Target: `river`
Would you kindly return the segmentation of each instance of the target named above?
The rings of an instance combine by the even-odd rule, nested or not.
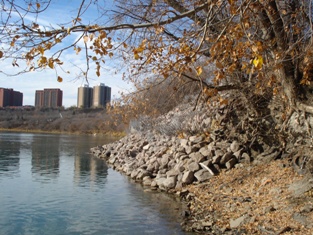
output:
[[[128,178],[108,167],[105,162],[90,155],[88,150],[92,147],[113,141],[113,139],[97,136],[50,134],[41,134],[0,132],[0,235],[7,235],[77,235],[86,234],[90,235],[125,234],[160,234],[164,235],[185,234],[180,228],[181,216],[181,204],[171,196],[164,193],[146,192],[139,184],[130,182]]]

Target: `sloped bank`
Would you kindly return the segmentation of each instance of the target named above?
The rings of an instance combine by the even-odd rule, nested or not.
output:
[[[229,142],[225,141],[211,141],[205,136],[191,136],[187,138],[170,137],[149,132],[128,135],[116,142],[106,145],[95,147],[91,149],[92,154],[104,160],[116,170],[152,189],[174,193],[188,200],[194,196],[183,188],[187,185],[202,183],[207,181],[216,175],[223,169],[230,169],[245,162],[251,162],[251,157],[244,148],[236,141]],[[194,230],[191,225],[184,224],[184,229],[191,231]],[[207,224],[200,224],[201,228],[197,230],[207,230]],[[220,233],[218,228],[214,228],[215,233]],[[187,219],[190,212],[186,211],[185,215]]]
[[[245,108],[236,98],[235,102],[229,102],[228,107],[203,108],[193,114],[191,105],[178,108],[157,119],[147,123],[147,128],[140,128],[116,142],[110,144],[92,148],[91,152],[96,156],[105,160],[110,166],[149,188],[176,194],[187,200],[189,209],[184,215],[186,220],[182,225],[185,230],[211,234],[282,234],[290,231],[294,234],[312,234],[313,230],[308,221],[313,221],[313,203],[310,192],[313,188],[313,179],[305,178],[295,172],[292,165],[297,165],[302,172],[304,164],[313,173],[313,163],[310,169],[311,152],[306,149],[305,135],[307,126],[313,127],[313,121],[302,121],[303,126],[295,125],[302,116],[291,116],[288,128],[297,137],[281,146],[275,134],[275,125],[280,124],[268,115],[261,119]],[[288,222],[280,224],[280,220]],[[277,159],[282,159],[282,161],[272,161]],[[145,124],[145,119],[140,121]],[[286,208],[280,205],[288,205]]]
[[[281,153],[272,148],[253,157],[249,153],[248,149],[237,141],[215,141],[205,136],[191,136],[187,138],[170,137],[149,132],[128,135],[116,142],[92,148],[93,155],[105,160],[109,166],[151,189],[174,193],[187,201],[189,208],[183,215],[186,221],[181,224],[184,230],[210,234],[311,234],[313,230],[312,222],[313,216],[312,181],[296,173],[290,165],[288,158],[276,161],[271,161],[278,157]]]

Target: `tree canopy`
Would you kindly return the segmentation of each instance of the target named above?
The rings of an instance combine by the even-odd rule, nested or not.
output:
[[[138,89],[152,87],[156,84],[176,82],[172,89],[176,91],[192,82],[198,84],[199,94],[209,97],[218,95],[220,91],[234,89],[249,95],[253,94],[271,97],[279,95],[287,110],[301,109],[312,113],[311,103],[312,95],[313,50],[312,45],[312,0],[306,0],[166,0],[117,0],[113,1],[85,0],[78,1],[76,12],[71,12],[71,22],[60,22],[56,24],[42,25],[40,16],[51,7],[53,0],[1,0],[0,39],[1,44],[0,53],[1,60],[12,60],[12,66],[19,67],[21,73],[41,69],[56,69],[57,80],[62,82],[62,77],[58,75],[58,71],[66,61],[62,60],[62,54],[69,50],[85,56],[86,67],[81,70],[87,80],[92,66],[97,77],[101,75],[101,65],[116,56],[123,58],[128,67],[126,77],[136,85]],[[93,19],[86,19],[86,12],[91,8],[98,12]],[[75,40],[67,41],[67,39],[74,34]],[[221,98],[219,102],[226,102]]]

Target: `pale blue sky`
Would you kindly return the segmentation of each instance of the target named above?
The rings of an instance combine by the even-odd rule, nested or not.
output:
[[[85,68],[84,54],[77,55],[72,49],[63,54],[64,66],[64,70],[72,72],[69,74],[59,72],[59,75],[64,79],[62,83],[57,82],[55,71],[50,69],[47,69],[41,72],[33,72],[11,77],[5,75],[0,73],[0,87],[8,88],[12,88],[23,93],[23,105],[34,105],[35,99],[35,91],[44,89],[45,88],[60,88],[63,92],[63,104],[65,107],[69,107],[73,105],[77,106],[77,88],[87,83],[82,79],[76,79],[76,77],[79,73],[79,68]],[[97,77],[91,67],[89,85],[92,87],[101,83],[111,87],[112,89],[112,99],[119,97],[119,93],[129,90],[131,86],[122,80],[122,72],[120,69],[121,62],[116,60],[109,60],[108,56],[105,66],[106,65],[105,69],[101,71],[101,76]],[[71,22],[73,16],[76,16],[76,11],[79,6],[80,1],[74,0],[53,0],[53,2],[48,11],[47,11],[38,18],[38,22],[47,26],[67,22]],[[90,9],[82,18],[83,22],[87,23],[91,22],[95,15],[97,17],[97,12],[93,5]],[[0,70],[14,72],[16,68],[11,65],[11,61],[1,62],[1,68]],[[73,34],[66,42],[70,42],[70,40],[74,40],[77,35]],[[104,1],[104,2],[108,8],[111,1]],[[31,21],[31,16],[28,17]]]

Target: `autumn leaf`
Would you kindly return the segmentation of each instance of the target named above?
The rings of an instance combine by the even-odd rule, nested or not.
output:
[[[63,80],[63,78],[59,76],[58,75],[57,80],[58,82],[62,82]]]
[[[216,67],[220,69],[222,69],[224,67],[221,62],[217,61],[216,62]]]
[[[263,57],[261,55],[257,55],[253,60],[253,64],[257,69],[261,69],[263,64]]]
[[[0,52],[0,58],[4,57],[3,56],[3,52],[1,50]]]
[[[39,47],[38,50],[42,56],[44,53],[44,48],[43,47]]]
[[[48,65],[52,70],[54,67],[54,62],[52,58],[50,58],[48,64]]]
[[[203,72],[202,67],[198,66],[196,69],[198,77],[199,76],[203,73],[201,72]]]
[[[134,51],[134,56],[135,60],[141,59],[140,58],[140,57],[138,53]]]

